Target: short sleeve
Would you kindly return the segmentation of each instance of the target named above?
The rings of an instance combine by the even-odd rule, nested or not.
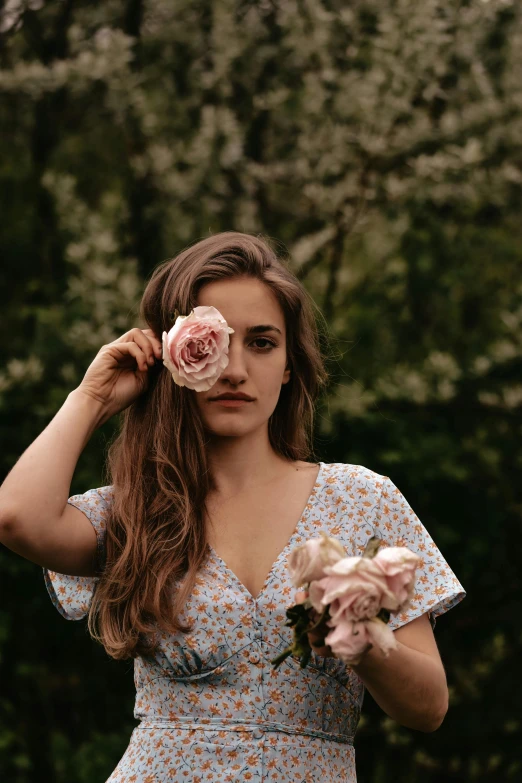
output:
[[[374,524],[374,534],[380,538],[390,546],[404,546],[422,557],[421,565],[417,572],[415,589],[410,606],[405,612],[391,617],[389,624],[393,631],[427,612],[434,628],[436,618],[458,604],[466,595],[465,591],[428,532],[400,491],[389,478],[385,476]]]
[[[87,615],[99,577],[89,577],[65,575],[43,568],[44,580],[53,604],[63,617],[69,620],[80,620]],[[87,517],[95,529],[97,541],[96,572],[102,571],[105,563],[105,543],[106,521],[112,498],[112,487],[109,486],[90,490],[83,494],[75,495],[69,498],[68,503],[83,512]]]

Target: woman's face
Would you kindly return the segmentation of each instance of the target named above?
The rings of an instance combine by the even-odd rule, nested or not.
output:
[[[228,365],[212,388],[205,392],[196,393],[196,399],[206,428],[218,436],[242,436],[266,425],[277,404],[282,385],[290,380],[290,370],[286,369],[286,332],[283,312],[271,290],[259,280],[247,277],[242,277],[209,282],[201,288],[197,301],[197,306],[212,306],[218,309],[234,332],[230,337]],[[236,406],[228,406],[212,399],[218,395],[240,391],[253,399]]]

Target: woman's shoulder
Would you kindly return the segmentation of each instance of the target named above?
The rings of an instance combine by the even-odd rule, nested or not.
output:
[[[388,477],[360,464],[335,462],[331,463],[321,463],[320,475],[322,474],[325,484],[339,484],[344,486],[347,490],[352,488],[359,487],[381,491],[385,483],[389,481]]]

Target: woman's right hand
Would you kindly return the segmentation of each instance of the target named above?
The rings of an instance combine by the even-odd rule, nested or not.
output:
[[[77,390],[102,403],[103,407],[102,423],[129,406],[133,401],[147,389],[149,380],[149,370],[155,366],[156,360],[162,358],[162,343],[155,336],[151,329],[133,328],[114,341],[102,347],[87,370],[83,379]]]

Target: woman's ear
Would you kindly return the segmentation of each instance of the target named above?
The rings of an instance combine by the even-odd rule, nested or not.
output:
[[[282,384],[284,384],[288,383],[290,379],[291,373],[290,367],[287,365],[283,375]]]

